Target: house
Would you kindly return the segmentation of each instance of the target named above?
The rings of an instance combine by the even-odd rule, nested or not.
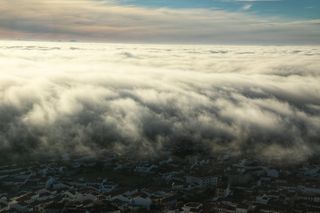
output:
[[[295,197],[296,200],[303,200],[305,201],[318,202],[319,204],[320,200],[320,194],[312,193],[298,193]]]
[[[42,190],[39,190],[36,194],[32,196],[30,200],[34,202],[35,201],[45,201],[53,198],[55,193],[56,192],[51,192],[45,189],[40,189]]]
[[[118,199],[115,199],[114,201],[113,199],[111,203],[122,211],[124,211],[124,212],[128,210],[129,209],[129,205],[128,202],[122,201]]]
[[[287,209],[285,207],[272,205],[262,204],[258,204],[256,207],[256,212],[265,213],[282,213],[287,212]]]
[[[202,188],[213,187],[217,185],[219,178],[217,177],[211,177],[213,176],[205,177],[200,177],[190,176],[186,176],[186,183],[189,184],[193,184],[197,185]]]
[[[131,204],[134,206],[144,207],[145,208],[149,210],[152,204],[152,201],[150,197],[146,194],[142,192],[138,192],[138,193],[132,195],[132,200]]]
[[[249,206],[245,204],[241,204],[237,205],[236,209],[236,213],[247,213],[249,210]]]
[[[7,207],[8,203],[8,199],[5,197],[1,197],[0,200],[0,209]]]
[[[279,176],[279,171],[275,169],[266,169],[267,175],[268,176],[274,178],[278,178]]]
[[[181,191],[185,189],[184,182],[180,181],[176,182],[173,182],[171,185],[171,189],[174,191]]]
[[[266,169],[262,167],[247,167],[243,173],[244,174],[251,174],[249,175],[259,177],[262,176],[266,176],[267,174]]]
[[[169,192],[169,193],[161,191],[156,192],[152,193],[150,199],[151,197],[152,203],[153,205],[158,206],[167,206],[165,207],[171,206],[175,206],[177,201],[177,198],[175,193]]]
[[[152,200],[150,197],[150,196],[143,192],[137,191],[139,190],[133,190],[135,191],[131,191],[120,194],[112,197],[111,200],[114,201],[119,200],[119,201],[127,203],[130,206],[137,206],[142,207],[147,209],[151,209],[150,208],[152,204]]]
[[[62,203],[51,201],[52,202],[44,203],[46,204],[40,206],[37,210],[40,212],[51,213],[58,213],[62,212],[63,208],[64,210],[65,205],[66,204]]]
[[[223,182],[223,183],[218,184],[215,190],[216,197],[220,198],[218,197],[222,197],[221,198],[227,197],[231,194],[230,185],[226,183]]]
[[[99,186],[99,192],[105,193],[109,193],[113,191],[117,188],[118,185],[117,184],[107,183],[109,182],[106,179],[102,180],[102,181]]]
[[[7,207],[8,212],[26,212],[27,210],[27,206],[20,203],[16,201],[13,201],[8,204],[8,209]]]
[[[263,196],[256,196],[256,203],[263,204],[267,204],[270,200],[271,198],[270,197],[266,195],[261,195]]]
[[[83,202],[88,200],[93,201],[97,200],[97,197],[94,195],[90,193],[82,193],[76,192],[75,194],[71,194],[71,192],[69,195],[69,199],[75,202]]]
[[[133,170],[136,172],[141,173],[154,173],[158,167],[159,166],[155,165],[151,164],[152,165],[147,164],[144,164],[136,166],[137,167]]]
[[[220,201],[222,202],[217,202],[211,203],[211,207],[210,210],[214,212],[221,213],[247,213],[249,210],[249,206],[245,204],[240,203],[240,204],[235,203],[228,201]]]
[[[159,165],[163,165],[172,163],[173,161],[171,157],[170,156],[167,160],[163,160],[159,162]]]
[[[230,203],[219,202],[212,206],[211,210],[214,212],[221,213],[236,213],[236,206],[229,204]]]
[[[196,202],[191,202],[184,204],[184,206],[182,207],[182,211],[180,212],[185,213],[199,213],[203,212],[203,204]]]

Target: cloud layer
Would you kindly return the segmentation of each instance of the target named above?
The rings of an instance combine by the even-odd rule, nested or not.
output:
[[[316,47],[205,46],[92,44],[28,42],[0,42],[0,63],[2,68],[0,72],[0,152],[8,159],[17,159],[22,156],[61,155],[66,152],[95,154],[104,149],[120,154],[129,154],[135,156],[151,156],[162,153],[170,147],[186,144],[196,147],[203,147],[212,153],[251,154],[259,158],[297,162],[302,161],[320,152],[320,49]]]
[[[134,6],[127,6],[116,3],[118,1],[74,0],[69,1],[55,0],[1,0],[0,5],[0,38],[10,39],[53,40],[70,40],[126,42],[133,42],[200,43],[255,44],[320,44],[320,35],[319,20],[292,20],[276,17],[268,18],[242,12],[229,12],[217,9],[180,9],[158,8],[146,8]],[[250,3],[244,9],[250,9]]]

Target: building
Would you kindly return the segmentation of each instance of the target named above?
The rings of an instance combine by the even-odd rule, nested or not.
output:
[[[202,188],[213,187],[217,186],[217,184],[219,179],[220,178],[211,176],[207,177],[200,177],[190,176],[186,176],[186,183],[188,184],[192,184],[197,185]]]
[[[195,202],[191,202],[184,204],[184,206],[182,208],[182,212],[185,213],[202,213],[203,211],[203,204]]]

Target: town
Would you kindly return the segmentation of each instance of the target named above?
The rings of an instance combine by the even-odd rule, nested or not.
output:
[[[175,156],[152,160],[131,159],[110,154],[103,157],[81,156],[67,156],[60,160],[34,161],[0,166],[0,212],[45,212],[49,213],[64,212],[163,212],[171,213],[192,212],[246,213],[251,212],[276,213],[288,212],[307,213],[320,212],[320,165],[318,160],[309,161],[305,163],[283,166],[271,162],[267,163],[259,160],[221,155],[215,157],[209,156],[192,155],[179,158]]]

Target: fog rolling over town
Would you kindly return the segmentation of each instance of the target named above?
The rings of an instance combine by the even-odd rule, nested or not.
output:
[[[0,213],[232,213],[320,213],[320,0],[315,0],[0,0]]]
[[[14,162],[23,159],[40,159],[44,157],[54,157],[59,159],[68,154],[96,156],[102,152],[107,151],[123,156],[148,159],[167,155],[177,150],[193,149],[197,152],[205,151],[208,155],[226,154],[233,156],[251,156],[259,160],[276,161],[286,164],[301,163],[319,154],[320,146],[320,46],[248,46],[124,44],[0,41],[0,161]]]

